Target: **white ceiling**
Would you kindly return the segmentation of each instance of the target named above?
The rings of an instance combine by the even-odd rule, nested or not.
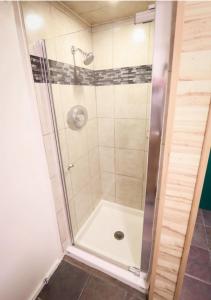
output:
[[[135,13],[140,11],[147,10],[149,4],[154,3],[154,1],[63,1],[62,3],[73,11],[88,23],[91,25],[95,25],[104,23],[123,18],[135,15]]]

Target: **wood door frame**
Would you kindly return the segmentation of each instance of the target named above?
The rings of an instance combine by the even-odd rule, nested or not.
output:
[[[177,2],[175,32],[173,46],[172,69],[169,86],[168,106],[166,112],[166,127],[163,146],[161,173],[159,182],[160,188],[158,196],[157,220],[155,240],[153,253],[152,270],[150,280],[149,300],[153,300],[155,286],[156,274],[159,252],[164,206],[164,197],[169,160],[170,151],[171,149],[172,129],[174,117],[176,97],[176,90],[179,77],[179,67],[182,44],[182,37],[184,21],[184,1],[180,2]],[[174,298],[175,300],[179,299],[182,288],[183,281],[187,264],[189,252],[193,235],[202,190],[211,146],[211,104],[210,104],[203,144],[201,154],[197,177],[191,209],[184,244],[183,252],[179,269]]]
[[[179,273],[177,281],[174,299],[176,300],[180,298],[182,287],[188,259],[190,248],[194,231],[200,200],[203,187],[204,180],[209,157],[211,145],[211,106],[210,104],[204,139],[203,144],[200,161],[197,177],[192,204],[188,225],[185,240],[183,253],[179,270]]]
[[[152,267],[150,279],[149,300],[153,300],[154,291],[159,250],[160,245],[161,233],[163,219],[163,215],[165,200],[164,194],[165,196],[166,181],[169,162],[169,158],[171,149],[171,144],[173,129],[174,113],[175,115],[176,98],[177,82],[178,84],[179,74],[180,56],[182,45],[182,38],[184,15],[184,2],[177,2],[176,7],[176,17],[175,30],[173,42],[172,57],[171,71],[167,98],[167,105],[165,115],[165,130],[163,138],[163,150],[161,156],[161,166],[159,182],[159,190],[158,192],[156,213],[157,213],[155,240],[154,245],[152,263]]]

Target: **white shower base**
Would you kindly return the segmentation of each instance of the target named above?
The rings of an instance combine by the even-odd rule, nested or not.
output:
[[[75,244],[83,249],[112,261],[126,268],[129,266],[140,268],[143,221],[143,211],[137,210],[104,200],[101,200],[100,202],[88,219],[79,231],[75,238]],[[121,230],[124,234],[124,239],[118,241],[114,237],[114,233]]]

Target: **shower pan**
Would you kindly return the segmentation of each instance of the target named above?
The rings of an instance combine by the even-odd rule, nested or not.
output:
[[[159,2],[156,8],[156,20],[146,23],[134,24],[133,17],[121,21],[86,29],[37,42],[34,48],[37,55],[32,57],[36,62],[33,70],[36,81],[47,85],[61,178],[71,242],[67,249],[68,254],[117,278],[145,292],[148,286],[147,280],[150,269],[150,260],[153,241],[153,225],[159,165],[160,148],[165,95],[165,88],[167,81],[167,68],[169,57],[173,5],[169,3],[165,7]],[[160,49],[160,39],[164,39],[165,49]],[[166,26],[160,26],[162,18]],[[155,46],[157,50],[153,58],[153,50]],[[41,70],[37,76],[37,64]],[[162,86],[157,85],[162,79]]]

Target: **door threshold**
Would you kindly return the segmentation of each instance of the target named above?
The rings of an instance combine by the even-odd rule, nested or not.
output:
[[[76,247],[77,246],[69,246],[66,250],[68,256],[69,256],[93,268],[105,273],[106,274],[128,285],[137,290],[138,290],[144,294],[147,294],[149,286],[147,281],[146,280],[147,277],[145,272],[140,272],[140,275],[138,276],[127,270],[121,268],[96,256]]]

